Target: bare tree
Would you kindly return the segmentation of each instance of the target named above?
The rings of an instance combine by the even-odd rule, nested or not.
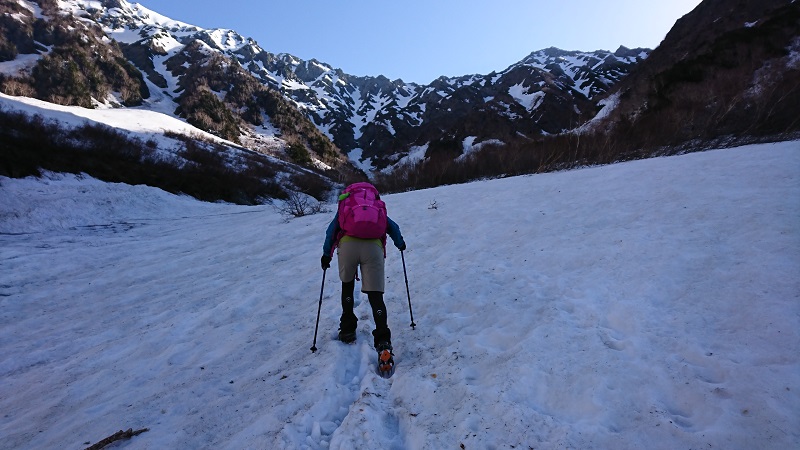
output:
[[[317,201],[310,196],[299,192],[290,191],[288,194],[288,198],[277,207],[280,213],[287,218],[296,217],[301,217],[326,212],[327,210],[322,202]]]

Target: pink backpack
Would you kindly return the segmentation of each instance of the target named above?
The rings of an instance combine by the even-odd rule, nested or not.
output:
[[[377,189],[369,183],[362,182],[349,185],[339,198],[338,211],[338,221],[344,235],[366,239],[381,239],[385,238],[387,227],[387,212],[385,204],[380,198]]]

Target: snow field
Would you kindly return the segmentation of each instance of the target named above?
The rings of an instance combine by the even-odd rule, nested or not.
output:
[[[155,190],[58,175],[46,180],[0,180],[0,437],[0,449],[81,448],[121,429],[151,428],[122,446],[129,448],[230,448],[340,449],[505,448],[794,448],[800,446],[800,280],[800,142],[789,142],[699,153],[559,173],[494,180],[385,196],[390,215],[400,226],[409,248],[405,253],[416,329],[411,329],[400,254],[391,245],[387,252],[387,303],[397,362],[395,377],[385,380],[375,375],[371,312],[365,295],[357,296],[358,342],[349,346],[336,341],[340,293],[336,264],[327,272],[316,353],[310,353],[322,276],[318,261],[330,213],[285,221],[271,208],[207,204]]]

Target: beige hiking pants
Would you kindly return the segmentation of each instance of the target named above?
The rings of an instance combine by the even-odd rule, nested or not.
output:
[[[384,292],[385,286],[384,262],[385,263],[384,251],[379,240],[373,239],[362,239],[347,237],[342,239],[338,245],[338,263],[341,282],[350,282],[354,280],[359,266],[361,267],[362,284],[361,288],[362,292]]]

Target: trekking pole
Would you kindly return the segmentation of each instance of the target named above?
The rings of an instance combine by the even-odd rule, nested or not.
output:
[[[407,274],[403,251],[401,251],[401,257],[403,265],[404,275],[408,298],[409,310],[411,318],[411,325],[412,329],[415,329],[416,325],[413,318],[413,313],[412,309],[411,302],[409,287]]]
[[[322,285],[321,289],[319,302],[318,311],[316,322],[315,331],[313,343],[311,349],[312,353],[317,351],[316,343],[318,328],[322,303],[324,289],[325,277],[327,269],[323,269]]]

